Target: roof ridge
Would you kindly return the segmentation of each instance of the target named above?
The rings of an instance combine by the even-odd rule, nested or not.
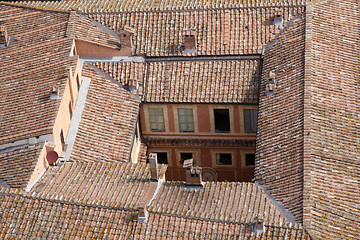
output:
[[[13,2],[0,1],[0,5],[6,5],[8,6],[21,8],[26,9],[38,11],[50,12],[59,13],[68,14],[69,12],[69,10],[52,9],[48,9],[39,7],[34,7],[29,5],[25,5],[21,3]]]

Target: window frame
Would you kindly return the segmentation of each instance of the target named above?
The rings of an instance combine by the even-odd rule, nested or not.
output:
[[[148,107],[150,108],[147,108],[148,113],[149,127],[150,132],[165,132],[166,130],[165,122],[164,109],[160,107],[158,108],[152,107]],[[155,113],[156,128],[157,127],[156,129],[152,129],[151,111],[153,110],[157,110],[155,111],[156,115]],[[162,119],[163,129],[159,129],[159,122],[158,115],[159,117],[158,110],[161,110],[162,112]]]
[[[195,132],[195,125],[194,116],[194,112],[193,108],[188,108],[184,107],[182,108],[177,108],[177,112],[178,122],[179,132]],[[180,110],[186,110],[184,111],[185,115],[184,116],[185,122],[181,122],[180,118],[181,120]],[[185,124],[187,128],[188,129],[189,129],[189,125],[192,124],[192,129],[190,130],[185,130],[181,128],[182,123],[183,124]],[[192,123],[189,123],[188,118],[190,115],[188,115],[188,111],[191,111],[191,114]]]
[[[172,166],[172,161],[173,161],[172,157],[172,153],[171,150],[163,148],[152,148],[154,149],[150,149],[149,152],[150,153],[166,152],[167,154],[167,156],[168,166]]]
[[[228,149],[212,149],[211,152],[211,156],[212,160],[213,168],[235,168],[236,166],[236,150]],[[228,165],[218,164],[217,159],[217,154],[231,154],[231,165]]]
[[[183,166],[184,165],[180,163],[181,159],[181,153],[192,153],[192,157],[194,160],[194,164],[198,166],[201,166],[201,162],[200,149],[175,149],[176,159],[176,164],[177,166],[182,168]]]
[[[247,133],[252,134],[257,133],[257,127],[258,109],[256,108],[249,109],[245,108],[247,109],[243,109],[243,121],[244,133]],[[247,122],[249,121],[250,123],[250,128],[247,128]],[[248,120],[247,119],[247,115],[250,119],[251,120]],[[250,115],[246,114],[247,111]],[[256,111],[256,115],[255,113]],[[248,130],[249,129],[251,130]]]

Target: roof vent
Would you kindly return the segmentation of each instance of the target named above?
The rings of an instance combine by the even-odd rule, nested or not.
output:
[[[0,22],[0,47],[7,47],[9,44],[9,39],[10,39],[7,33],[7,31],[6,27],[2,24]]]
[[[51,86],[50,93],[50,99],[58,99],[59,97],[59,87],[55,86],[53,86],[52,88]]]
[[[145,202],[139,202],[138,207],[138,221],[141,221],[142,222],[147,220],[148,216],[147,206],[146,206]]]
[[[275,15],[274,20],[274,25],[277,26],[282,26],[283,24],[283,17],[280,15]]]
[[[150,153],[149,156],[150,172],[150,180],[153,182],[158,182],[158,167],[157,154],[155,153]]]
[[[265,232],[265,228],[264,224],[263,219],[258,217],[259,216],[255,216],[254,220],[253,229],[255,233],[261,233]]]
[[[183,168],[186,168],[185,172],[186,178],[185,188],[190,189],[195,189],[193,188],[201,189],[203,188],[202,181],[202,169],[203,168],[194,166],[194,160],[192,159],[186,159],[188,160],[184,160]]]
[[[197,51],[196,33],[196,31],[195,30],[191,30],[185,29],[184,32],[184,53],[196,53]]]

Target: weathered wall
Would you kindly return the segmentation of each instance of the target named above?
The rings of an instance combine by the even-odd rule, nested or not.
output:
[[[267,50],[263,58],[261,93],[259,105],[258,128],[256,147],[257,151],[256,155],[255,178],[267,187],[271,194],[296,216],[299,222],[302,218],[303,158],[303,92],[304,88],[303,84],[304,74],[304,34],[305,28],[304,19],[294,19],[293,25],[279,37],[279,40]],[[277,84],[273,95],[266,96],[265,91],[267,78],[270,71],[274,71]]]
[[[359,0],[332,0],[312,3],[307,8],[306,45],[305,112],[305,118],[304,193],[304,223],[314,238],[319,239],[360,239],[360,136],[359,131],[360,127],[359,56],[360,58],[359,43],[360,30],[359,5]]]

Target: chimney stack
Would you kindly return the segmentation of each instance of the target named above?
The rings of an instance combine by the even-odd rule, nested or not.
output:
[[[8,36],[6,27],[2,24],[0,22],[0,47],[7,47],[9,44],[9,38]]]
[[[140,201],[138,204],[138,221],[142,221],[140,222],[146,221],[148,216],[147,207],[145,203],[146,202]]]
[[[158,177],[159,179],[158,172],[158,167],[157,154],[155,153],[150,153],[149,156],[150,172],[150,181],[154,182],[158,182]]]
[[[121,48],[126,47],[133,49],[133,36],[135,35],[136,31],[135,29],[128,26],[124,26],[124,28],[118,33],[119,39],[120,37],[120,42]]]
[[[52,86],[50,90],[50,99],[58,99],[59,97],[59,87],[55,86]]]
[[[185,170],[186,180],[185,187],[190,187],[190,188],[194,187],[198,187],[202,188],[203,187],[202,182],[202,169],[203,168],[194,166],[194,160],[192,159],[188,159],[184,161],[183,167],[187,169]]]

